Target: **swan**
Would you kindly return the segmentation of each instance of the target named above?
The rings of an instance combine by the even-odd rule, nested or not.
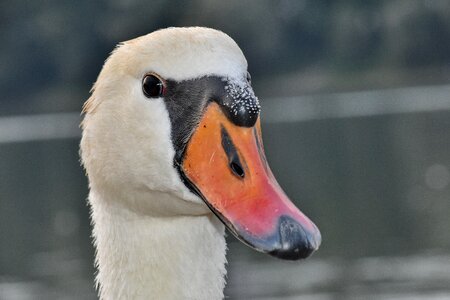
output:
[[[295,260],[307,257],[320,246],[321,236],[316,226],[291,203],[276,181],[267,164],[261,138],[259,102],[251,86],[246,59],[235,41],[221,31],[199,27],[162,29],[118,45],[106,61],[83,107],[82,136],[80,147],[81,160],[89,180],[89,202],[93,227],[93,240],[96,251],[96,285],[100,299],[222,299],[225,282],[226,244],[224,236],[225,227],[243,243],[257,250],[282,259]]]

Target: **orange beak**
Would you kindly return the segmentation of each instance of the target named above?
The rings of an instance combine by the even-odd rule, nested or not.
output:
[[[315,224],[306,217],[287,197],[275,179],[266,161],[262,143],[259,116],[255,125],[251,127],[238,126],[229,121],[217,103],[212,102],[208,105],[198,126],[188,143],[180,167],[183,176],[190,186],[207,204],[237,238],[258,251],[265,252],[280,258],[294,260],[308,257],[314,251],[318,249],[321,241],[320,233]]]

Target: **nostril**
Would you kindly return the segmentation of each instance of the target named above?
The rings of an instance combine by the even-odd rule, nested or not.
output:
[[[245,177],[245,173],[240,160],[238,152],[226,129],[222,125],[221,132],[222,142],[222,146],[227,157],[228,158],[229,166],[233,174],[242,179],[243,178]]]
[[[242,178],[246,177],[245,176],[244,170],[243,170],[242,166],[241,166],[239,161],[231,161],[230,163],[230,167],[234,174]]]

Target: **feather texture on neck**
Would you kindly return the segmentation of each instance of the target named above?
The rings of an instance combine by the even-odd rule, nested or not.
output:
[[[214,215],[210,214],[192,216],[184,215],[161,217],[144,215],[126,209],[117,201],[110,199],[104,199],[92,188],[89,196],[94,224],[93,233],[97,250],[96,259],[98,270],[96,281],[99,288],[101,299],[222,299],[225,282],[225,259],[226,246],[224,236],[224,226]]]

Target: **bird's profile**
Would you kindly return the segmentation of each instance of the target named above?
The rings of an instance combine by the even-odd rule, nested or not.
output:
[[[97,282],[101,299],[223,299],[226,246],[224,236],[225,226],[242,242],[255,249],[283,259],[295,260],[305,258],[318,248],[321,238],[317,227],[291,203],[274,178],[265,159],[261,137],[259,103],[250,84],[246,59],[238,46],[228,35],[216,30],[198,27],[163,29],[120,44],[106,61],[94,86],[91,96],[84,106],[83,134],[81,142],[82,161],[89,178],[89,201],[92,213],[94,243],[96,248]]]

